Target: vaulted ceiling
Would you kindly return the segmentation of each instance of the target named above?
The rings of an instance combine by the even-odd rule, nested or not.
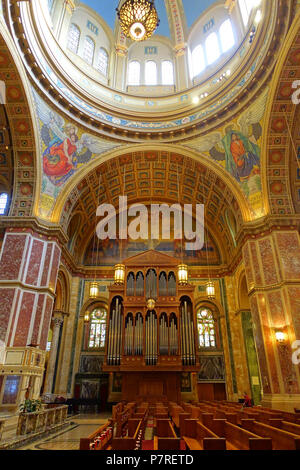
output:
[[[211,235],[215,239],[224,262],[233,253],[235,244],[228,222],[229,218],[237,231],[242,222],[242,214],[237,201],[229,187],[211,170],[194,160],[178,154],[165,151],[157,152],[143,151],[124,155],[113,159],[99,166],[85,177],[71,193],[64,207],[61,222],[65,229],[70,231],[69,223],[75,215],[80,215],[74,250],[75,257],[81,256],[94,233],[96,208],[103,203],[110,203],[117,208],[119,195],[127,195],[129,204],[140,202],[147,204],[158,202],[189,204],[197,202],[205,204],[206,223]]]

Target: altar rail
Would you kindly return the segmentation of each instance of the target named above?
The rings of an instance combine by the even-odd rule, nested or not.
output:
[[[63,406],[58,406],[44,409],[40,411],[29,413],[21,413],[19,416],[17,434],[20,436],[33,433],[42,432],[56,425],[63,424],[67,417],[68,407],[67,405],[61,405]]]

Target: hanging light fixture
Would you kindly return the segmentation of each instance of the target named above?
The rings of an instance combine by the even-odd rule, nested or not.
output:
[[[154,310],[156,303],[155,299],[151,298],[150,298],[148,299],[147,300],[147,307],[149,311],[150,311]]]
[[[122,264],[116,264],[114,268],[114,280],[115,284],[122,285],[124,284],[125,276],[125,266]]]
[[[150,38],[158,26],[160,22],[157,11],[154,5],[154,0],[125,0],[121,7],[116,9],[120,24],[125,36],[135,41],[142,41]]]
[[[185,264],[180,264],[178,267],[178,281],[180,285],[186,285],[188,282],[188,266]]]
[[[89,290],[90,298],[94,299],[98,297],[98,286],[97,282],[92,282],[91,281]]]
[[[206,292],[208,299],[212,300],[215,299],[215,287],[213,282],[212,281],[208,281],[206,285]]]

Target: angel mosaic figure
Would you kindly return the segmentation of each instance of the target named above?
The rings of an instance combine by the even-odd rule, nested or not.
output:
[[[56,137],[50,144],[43,153],[43,169],[45,174],[49,177],[54,184],[58,184],[64,182],[66,176],[71,176],[77,163],[76,158],[77,147],[76,144],[78,141],[77,130],[73,125],[68,125],[65,129],[66,137],[62,141]]]
[[[240,132],[230,130],[222,140],[226,154],[226,169],[239,181],[246,181],[250,176],[261,173],[259,170],[260,166],[260,150],[258,146],[250,141],[245,135]]]
[[[79,139],[77,126],[70,123],[66,123],[62,117],[50,110],[44,102],[35,94],[35,100],[40,123],[40,134],[44,147],[42,155],[43,160],[42,163],[44,175],[57,187],[62,186],[73,173],[75,172],[79,165],[89,162],[93,156],[98,155],[111,148],[112,144],[95,138],[91,135],[83,133]]]

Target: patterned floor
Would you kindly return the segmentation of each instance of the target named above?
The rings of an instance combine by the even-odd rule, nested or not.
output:
[[[102,413],[93,415],[83,414],[70,419],[70,425],[69,427],[43,439],[31,443],[23,447],[20,447],[19,450],[79,450],[79,446],[80,438],[87,436],[103,424],[107,423],[107,419],[111,417],[111,413]]]

